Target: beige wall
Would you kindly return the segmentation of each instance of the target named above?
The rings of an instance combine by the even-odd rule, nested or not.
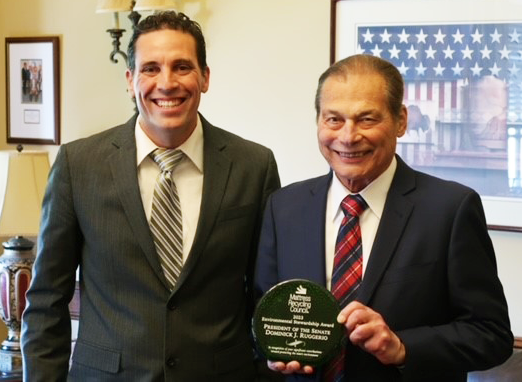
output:
[[[317,150],[314,135],[313,95],[317,78],[328,64],[329,50],[329,0],[180,0],[181,10],[200,22],[207,38],[208,60],[211,71],[210,91],[203,97],[201,111],[215,124],[271,147],[276,153],[283,179],[288,182],[324,172],[326,168]],[[133,106],[127,97],[123,63],[113,64],[107,59],[113,46],[106,30],[112,26],[112,15],[94,13],[96,0],[80,1],[52,0],[18,0],[0,3],[0,36],[4,45],[4,37],[55,35],[60,36],[61,61],[61,139],[63,143],[92,134],[124,121],[131,116]],[[5,49],[0,49],[0,149],[14,148],[5,144],[6,117],[5,86]],[[121,48],[126,49],[131,27],[125,13],[119,19],[126,31]],[[52,160],[57,152],[57,146],[48,146]],[[284,160],[289,142],[294,155]],[[311,160],[303,167],[300,159],[304,156]]]
[[[107,58],[111,47],[110,39],[105,31],[111,24],[110,14],[99,15],[94,13],[96,1],[38,0],[19,0],[15,2],[1,2],[0,7],[0,35],[4,46],[4,37],[48,36],[55,35],[60,37],[61,63],[61,129],[62,143],[94,133],[123,120],[132,111],[132,105],[125,96],[125,85],[122,65],[112,65]],[[0,137],[0,149],[8,148],[5,143],[6,118],[5,85],[5,48],[0,49]],[[44,147],[50,151],[53,159],[57,149],[56,146]],[[40,146],[28,146],[28,148],[43,148]]]
[[[201,111],[212,123],[273,148],[277,158],[283,183],[288,183],[324,173],[327,168],[318,152],[315,135],[313,100],[317,78],[329,63],[329,22],[330,0],[180,0],[181,10],[200,21],[207,39],[208,60],[211,71],[210,91],[203,97]],[[113,64],[107,59],[112,45],[105,30],[112,26],[111,14],[94,14],[96,0],[19,0],[0,2],[0,38],[3,45],[5,37],[60,35],[61,63],[61,134],[63,143],[92,134],[124,121],[131,115],[133,107],[125,92],[124,67],[122,63]],[[522,301],[517,294],[522,288],[521,274],[522,264],[522,234],[491,232],[498,258],[500,275],[506,289],[515,333],[522,337]],[[6,129],[5,106],[5,47],[0,49],[0,150],[14,147],[5,143]],[[120,22],[127,31],[122,46],[126,47],[130,26],[124,15]],[[57,152],[57,146],[43,146],[50,151],[52,160]]]

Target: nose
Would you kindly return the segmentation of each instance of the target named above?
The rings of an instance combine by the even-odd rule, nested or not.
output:
[[[166,69],[161,71],[161,72],[158,76],[157,84],[159,89],[161,90],[168,91],[174,89],[178,86],[178,81],[176,73],[174,71],[167,69]]]
[[[338,138],[341,143],[348,145],[353,144],[359,141],[361,137],[357,124],[351,120],[347,119],[341,129],[339,129],[339,133]]]

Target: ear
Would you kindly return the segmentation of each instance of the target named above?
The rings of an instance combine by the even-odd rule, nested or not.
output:
[[[125,74],[127,82],[127,90],[131,98],[135,98],[134,90],[133,85],[133,73],[127,67]]]
[[[397,123],[398,123],[397,136],[399,138],[403,136],[406,132],[407,128],[407,122],[408,114],[406,106],[403,104],[400,111],[399,116]]]
[[[202,91],[202,93],[206,93],[207,92],[209,88],[210,70],[208,66],[205,69],[202,74],[203,78]]]

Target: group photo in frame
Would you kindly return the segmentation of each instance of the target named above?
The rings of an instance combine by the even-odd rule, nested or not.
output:
[[[497,0],[426,0],[421,2],[413,0],[332,0],[331,23],[331,62],[359,53],[378,56],[389,61],[398,68],[405,82],[404,104],[408,107],[408,132],[398,140],[397,152],[411,167],[438,177],[459,182],[472,187],[481,195],[489,228],[493,230],[522,232],[522,1],[505,0],[500,7]]]
[[[60,97],[59,38],[55,36],[49,37],[6,37],[6,74],[7,128],[7,143],[48,144],[58,145],[60,141]]]

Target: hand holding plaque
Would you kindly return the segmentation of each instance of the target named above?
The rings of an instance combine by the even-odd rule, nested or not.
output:
[[[262,298],[257,305],[253,318],[253,333],[258,348],[268,360],[288,362],[293,361],[299,361],[302,365],[319,366],[325,363],[333,357],[338,349],[344,332],[344,327],[335,320],[340,311],[339,304],[333,295],[321,285],[307,280],[297,279],[280,283],[271,288]]]

